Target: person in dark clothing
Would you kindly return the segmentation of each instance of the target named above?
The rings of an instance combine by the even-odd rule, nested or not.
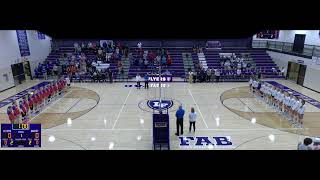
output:
[[[196,83],[197,75],[197,73],[195,71],[193,74],[193,83]]]
[[[179,136],[179,126],[181,129],[181,135],[183,135],[183,119],[185,112],[182,108],[182,105],[180,105],[178,110],[176,112],[176,123],[177,131],[175,135]]]
[[[148,82],[149,84],[149,78],[148,74],[145,74],[144,78],[145,82],[145,87],[143,88],[148,89],[149,89],[149,87]]]
[[[113,83],[113,74],[111,70],[109,69],[108,75],[109,77],[109,82],[112,83]]]

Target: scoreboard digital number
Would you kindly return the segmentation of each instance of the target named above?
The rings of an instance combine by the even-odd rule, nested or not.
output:
[[[41,124],[1,124],[1,147],[41,147]]]

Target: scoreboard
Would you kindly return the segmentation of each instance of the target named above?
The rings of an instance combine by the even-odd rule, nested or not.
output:
[[[1,124],[1,147],[41,147],[41,124]]]

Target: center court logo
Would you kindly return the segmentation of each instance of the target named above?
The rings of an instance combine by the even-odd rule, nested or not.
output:
[[[222,148],[233,148],[233,144],[230,137],[224,136],[208,137],[210,136],[194,136],[196,137],[190,136],[183,136],[179,137],[179,144],[180,148]]]
[[[160,101],[158,100],[149,100],[148,99],[147,104],[151,109],[159,109],[160,105]],[[171,100],[162,100],[161,104],[161,108],[168,109],[172,107],[173,105],[173,101]]]

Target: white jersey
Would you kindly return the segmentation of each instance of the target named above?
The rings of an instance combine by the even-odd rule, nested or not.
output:
[[[271,94],[274,98],[275,96],[276,90],[272,89],[271,90]]]
[[[292,107],[293,110],[297,111],[298,109],[301,105],[300,101],[295,101]]]
[[[271,87],[267,87],[267,94],[270,95],[271,95],[271,89],[272,91]]]
[[[290,98],[290,96],[286,96],[284,99],[284,104],[287,106],[289,106]]]
[[[253,80],[251,78],[249,81],[249,85],[252,85],[253,84]]]
[[[296,101],[294,98],[290,98],[289,106],[291,106],[292,107]]]
[[[297,111],[299,114],[303,115],[305,111],[306,107],[306,104],[305,104],[301,106],[300,106]]]
[[[284,101],[284,97],[285,97],[283,93],[280,93],[279,96],[279,101],[282,102]]]

